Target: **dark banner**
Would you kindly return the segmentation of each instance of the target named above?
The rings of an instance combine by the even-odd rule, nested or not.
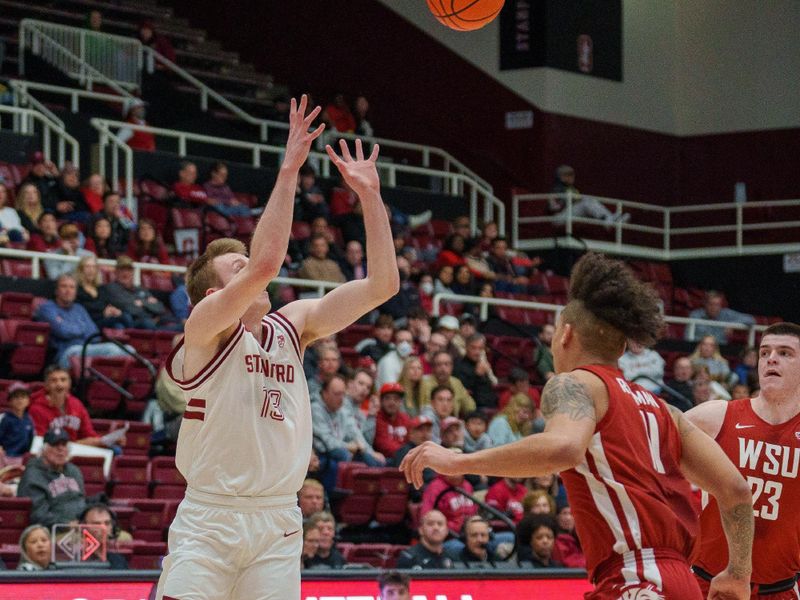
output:
[[[622,80],[622,0],[506,0],[500,16],[500,70],[507,70],[538,67],[550,67],[620,81]]]

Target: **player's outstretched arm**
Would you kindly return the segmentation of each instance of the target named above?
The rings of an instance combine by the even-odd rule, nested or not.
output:
[[[286,255],[293,217],[294,199],[299,169],[307,159],[312,142],[325,130],[323,124],[312,131],[308,131],[321,109],[317,107],[306,116],[307,97],[303,95],[298,106],[295,99],[291,99],[290,116],[290,127],[283,161],[272,192],[251,240],[249,261],[242,261],[242,267],[225,287],[205,297],[193,310],[186,324],[186,334],[196,344],[209,343],[236,323],[279,272]]]
[[[687,478],[714,496],[718,504],[728,544],[729,563],[726,569],[712,580],[708,598],[735,598],[744,600],[750,597],[751,558],[754,529],[754,520],[750,487],[716,442],[694,425],[677,408],[669,407],[681,435],[682,447],[681,469]]]
[[[362,204],[366,233],[367,278],[346,283],[329,292],[321,299],[295,301],[280,310],[300,331],[302,345],[306,345],[317,339],[342,330],[368,312],[384,303],[399,291],[399,278],[390,224],[380,193],[380,183],[376,166],[379,148],[376,143],[369,158],[364,158],[362,142],[358,138],[355,143],[355,158],[351,156],[345,140],[340,141],[342,156],[338,156],[330,146],[325,149],[346,182],[357,194]]]
[[[400,465],[408,481],[419,488],[423,485],[423,469],[429,468],[446,475],[472,474],[502,477],[531,477],[545,475],[571,468],[581,461],[592,437],[598,419],[594,400],[595,394],[606,392],[599,379],[587,372],[576,372],[557,375],[549,380],[542,391],[541,410],[547,422],[544,432],[526,437],[516,442],[498,447],[467,454],[455,454],[439,445],[427,442],[410,451]]]
[[[729,402],[722,400],[715,400],[701,403],[682,415],[714,440],[718,435],[725,417]]]

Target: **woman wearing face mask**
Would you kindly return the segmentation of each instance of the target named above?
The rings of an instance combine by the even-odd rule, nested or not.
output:
[[[414,352],[413,339],[411,332],[405,329],[400,329],[395,334],[395,348],[381,358],[377,365],[378,369],[376,380],[376,387],[379,388],[386,383],[393,383],[398,381],[402,371],[405,360]]]

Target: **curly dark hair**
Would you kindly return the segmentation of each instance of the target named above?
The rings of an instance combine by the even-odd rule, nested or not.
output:
[[[558,526],[555,518],[548,514],[528,514],[523,517],[516,527],[516,548],[519,560],[530,560],[530,553],[531,539],[534,533],[541,527],[546,527],[552,530],[554,537],[558,531]]]
[[[571,275],[568,305],[561,317],[575,326],[583,344],[587,349],[600,355],[615,359],[623,352],[627,338],[649,347],[656,342],[664,328],[663,316],[660,310],[658,296],[651,286],[637,279],[627,265],[621,261],[610,259],[598,253],[587,253],[574,266]]]

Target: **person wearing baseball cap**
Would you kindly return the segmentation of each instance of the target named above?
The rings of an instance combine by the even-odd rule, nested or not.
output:
[[[440,433],[441,441],[441,445],[447,448],[456,448],[463,451],[464,441],[464,424],[462,420],[453,416],[444,418],[441,422]]]
[[[429,416],[422,415],[412,418],[408,423],[408,429],[406,443],[399,448],[395,453],[393,457],[386,465],[389,466],[398,467],[408,452],[427,441],[431,441],[433,434],[433,421]],[[410,485],[409,492],[409,499],[414,502],[418,502],[422,499],[420,491]],[[436,473],[430,469],[426,469],[423,474],[423,478],[426,484],[436,478]]]
[[[31,497],[32,503],[30,518],[31,523],[38,523],[48,528],[55,524],[64,524],[78,520],[86,505],[83,477],[78,467],[68,461],[68,443],[71,437],[65,429],[53,428],[44,433],[44,443],[41,455],[28,461],[18,488],[17,497]]]
[[[404,398],[404,387],[396,382],[389,382],[382,385],[379,392],[380,398],[380,408],[376,416],[376,429],[374,445],[375,449],[389,459],[404,445],[410,423],[410,417],[401,410]]]

